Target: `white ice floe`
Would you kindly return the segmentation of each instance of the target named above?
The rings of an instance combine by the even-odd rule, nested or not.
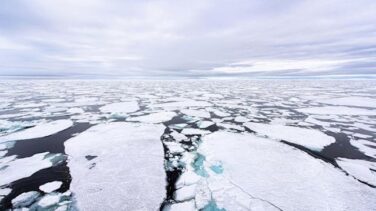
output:
[[[34,156],[18,159],[14,159],[8,162],[0,163],[0,186],[5,185],[17,180],[31,176],[34,173],[38,171],[55,165],[61,161],[64,157],[60,154],[51,154],[47,153],[41,153],[33,155]]]
[[[238,125],[226,123],[217,123],[218,126],[228,129],[232,129],[242,131],[245,129],[243,127]]]
[[[331,165],[313,157],[304,152],[295,149],[287,145],[264,138],[258,137],[251,134],[239,134],[227,132],[216,132],[204,137],[199,150],[206,158],[206,163],[214,163],[220,161],[224,170],[219,182],[211,181],[211,175],[206,181],[218,206],[227,210],[234,210],[236,204],[246,209],[258,203],[251,203],[250,199],[261,199],[264,201],[256,200],[260,203],[268,202],[283,210],[373,210],[376,202],[376,190],[357,181]],[[240,189],[246,196],[241,196],[238,191],[227,191],[230,189]]]
[[[184,128],[181,133],[185,135],[203,135],[211,133],[209,132],[211,131],[205,130],[194,128]]]
[[[226,117],[231,115],[230,114],[219,110],[214,108],[207,108],[207,111],[213,112],[216,116],[222,117]]]
[[[158,104],[154,104],[150,105],[150,107],[157,108],[163,108],[166,110],[177,109],[181,108],[194,107],[207,107],[212,105],[211,103],[204,101],[199,101],[188,99],[179,99],[183,101],[174,102],[162,103]]]
[[[375,174],[376,168],[376,163],[368,161],[352,159],[341,158],[337,158],[339,159],[336,159],[337,164],[345,171],[349,174],[353,176],[361,181],[365,182],[371,185],[376,186],[376,172]]]
[[[47,193],[53,192],[54,191],[60,188],[62,184],[62,182],[60,181],[52,181],[54,182],[49,182],[45,184],[40,186],[39,189],[44,192]]]
[[[303,113],[314,114],[318,114],[323,115],[327,114],[338,115],[376,115],[376,110],[365,109],[361,108],[353,108],[341,106],[325,106],[321,107],[311,107],[298,109],[296,110]]]
[[[327,135],[317,130],[312,129],[308,129],[290,126],[280,125],[275,125],[259,123],[254,123],[250,122],[243,125],[261,135],[267,136],[273,139],[283,140],[289,142],[300,145],[312,150],[319,151],[323,149],[324,147],[329,145],[335,142],[335,138]]]
[[[1,142],[12,141],[30,139],[45,137],[56,133],[64,130],[72,126],[73,122],[70,120],[57,120],[52,122],[42,123],[37,125],[31,128],[30,128],[13,133],[10,134],[5,136],[1,136],[0,139],[0,144]]]
[[[162,112],[154,113],[142,116],[132,117],[128,118],[127,121],[137,121],[147,123],[160,123],[168,121],[172,119],[176,114],[175,112],[169,112],[165,111],[167,112]]]
[[[41,207],[43,208],[47,208],[57,204],[60,202],[62,195],[61,193],[51,193],[53,194],[48,194],[44,196],[39,200],[37,204]]]
[[[75,114],[80,114],[86,112],[81,108],[74,107],[76,108],[71,108],[67,110],[68,113]]]
[[[0,188],[0,203],[4,197],[8,195],[11,191],[11,189],[9,188]]]
[[[376,143],[369,141],[361,139],[355,140],[351,139],[353,140],[350,140],[351,145],[355,146],[357,148],[366,155],[371,157],[376,158]]]
[[[181,203],[177,203],[169,205],[168,204],[164,210],[165,211],[195,211],[197,210],[195,206],[195,202],[192,200],[188,201],[182,202]]]
[[[170,135],[175,141],[180,142],[188,138],[184,135],[175,131],[173,131]]]
[[[199,128],[207,128],[215,124],[214,122],[210,121],[199,121],[197,124]]]
[[[80,210],[157,210],[165,196],[165,189],[164,152],[160,137],[166,128],[162,125],[119,122],[114,123],[102,124],[94,126],[77,136],[70,139],[65,142],[65,150],[69,157],[68,165],[72,176],[71,189],[77,201],[77,205]],[[90,160],[84,157],[89,155],[98,157]]]
[[[338,105],[350,106],[367,107],[371,107],[376,108],[376,99],[367,97],[363,97],[352,96],[350,97],[334,98],[324,99],[320,99],[315,101],[318,102],[327,104]]]
[[[196,194],[196,185],[188,185],[176,190],[174,193],[174,199],[177,201],[184,201],[189,200],[194,198]]]
[[[243,116],[236,116],[234,120],[236,122],[242,123],[250,121],[249,120],[249,119]]]
[[[120,115],[125,115],[129,113],[135,112],[135,111],[139,110],[139,106],[137,102],[138,101],[130,101],[128,102],[124,102],[114,103],[103,106],[99,108],[101,112],[106,113],[108,113]]]
[[[196,110],[188,109],[184,109],[180,111],[187,116],[191,116],[203,118],[210,118],[210,113],[204,110]]]
[[[11,201],[14,208],[18,208],[28,206],[34,202],[40,195],[40,193],[36,191],[28,191],[30,192],[26,192],[19,195]]]

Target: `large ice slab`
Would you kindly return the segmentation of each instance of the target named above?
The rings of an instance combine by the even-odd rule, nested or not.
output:
[[[100,111],[104,113],[107,113],[124,115],[128,113],[134,112],[138,110],[139,110],[139,106],[137,102],[138,101],[131,101],[127,102],[122,102],[109,104],[104,106],[100,107]]]
[[[239,134],[227,132],[216,132],[205,137],[198,151],[206,157],[205,163],[209,164],[220,162],[223,168],[223,174],[227,181],[234,186],[239,187],[248,195],[273,204],[283,210],[373,210],[376,202],[376,190],[357,181],[331,165],[284,144],[250,134]],[[218,194],[219,207],[231,206],[238,201],[242,201],[241,196],[234,195],[223,198]],[[213,188],[220,187],[210,182],[209,187]],[[228,193],[223,190],[223,194]]]
[[[312,150],[320,151],[326,146],[331,144],[335,142],[335,138],[327,135],[319,131],[311,129],[308,129],[290,126],[258,123],[249,122],[244,124],[247,128],[254,131],[259,134],[267,136],[274,139],[283,140],[303,146]]]
[[[0,137],[0,143],[2,142],[20,140],[30,139],[37,138],[45,137],[56,133],[66,129],[72,126],[73,122],[70,120],[57,120],[52,122],[42,123],[37,125],[31,128],[26,129],[18,132],[12,133],[8,135]]]
[[[126,119],[129,121],[137,121],[147,123],[159,123],[171,120],[176,114],[175,112],[169,112],[165,111],[167,112],[162,112],[154,113],[146,115],[141,116],[133,117]]]
[[[376,163],[362,160],[350,159],[343,158],[339,158],[335,160],[339,166],[348,173],[358,179],[371,185],[376,186]]]
[[[68,165],[72,176],[71,189],[76,197],[77,205],[80,210],[157,210],[165,197],[165,190],[164,151],[160,138],[164,131],[165,127],[161,125],[118,122],[115,123],[103,124],[93,127],[73,138],[65,142],[66,152],[69,156],[69,160]],[[85,156],[98,156],[89,160]]]

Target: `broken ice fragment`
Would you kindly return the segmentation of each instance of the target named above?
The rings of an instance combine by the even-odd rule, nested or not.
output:
[[[17,208],[29,206],[31,204],[40,196],[40,193],[36,191],[29,191],[31,192],[26,192],[19,195],[11,201],[14,208]]]

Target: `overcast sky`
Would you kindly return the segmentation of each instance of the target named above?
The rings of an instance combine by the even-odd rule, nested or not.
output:
[[[238,77],[271,76],[364,75],[376,74],[376,0],[370,0],[287,0],[255,1],[249,0],[240,1],[234,0],[163,1],[85,0],[2,0],[0,7],[0,75],[67,76],[114,76],[121,75],[127,77]]]

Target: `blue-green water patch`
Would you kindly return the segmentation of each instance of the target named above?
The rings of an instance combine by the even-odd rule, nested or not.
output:
[[[198,153],[197,153],[196,157],[193,163],[192,162],[192,166],[194,169],[195,173],[203,177],[207,177],[209,176],[207,172],[204,167],[204,164],[205,158],[202,154]]]
[[[222,163],[220,162],[218,162],[210,166],[210,169],[217,174],[222,174],[224,169],[223,168]]]
[[[199,211],[226,211],[226,209],[222,208],[218,208],[218,207],[215,201],[213,200],[211,200],[204,208]]]

